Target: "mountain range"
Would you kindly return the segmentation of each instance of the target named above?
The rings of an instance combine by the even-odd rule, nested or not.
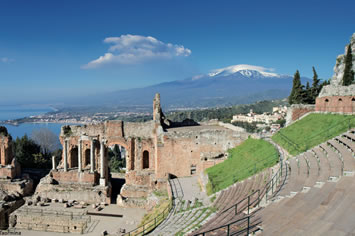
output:
[[[91,96],[85,100],[93,105],[117,105],[115,106],[151,105],[155,93],[160,93],[165,108],[204,107],[225,106],[230,105],[250,103],[262,100],[281,99],[288,96],[292,87],[292,76],[273,73],[263,67],[250,65],[234,65],[227,67],[214,70],[207,74],[198,75],[187,79],[161,83],[147,87],[122,90],[117,91],[103,95]],[[307,78],[302,78],[303,82],[311,80]]]

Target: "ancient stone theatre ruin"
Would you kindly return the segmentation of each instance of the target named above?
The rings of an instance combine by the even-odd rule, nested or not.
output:
[[[186,123],[175,123],[166,119],[162,111],[160,103],[160,95],[156,94],[153,103],[153,120],[142,123],[125,122],[116,120],[108,121],[98,124],[79,126],[63,126],[60,135],[60,140],[63,147],[63,153],[62,160],[38,186],[36,193],[44,197],[81,200],[88,202],[111,202],[110,198],[112,190],[107,158],[108,148],[118,145],[125,150],[126,166],[125,183],[120,191],[118,203],[124,205],[139,205],[144,206],[146,197],[153,191],[157,189],[167,189],[167,179],[172,176],[178,177],[196,175],[205,169],[224,160],[226,151],[239,143],[247,137],[244,132],[236,128],[228,128],[217,125],[199,125],[183,127]],[[69,188],[74,191],[64,191]]]

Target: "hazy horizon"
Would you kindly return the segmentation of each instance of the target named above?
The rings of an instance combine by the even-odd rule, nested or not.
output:
[[[271,69],[273,73],[292,75],[298,69],[303,77],[312,77],[312,66],[315,66],[320,78],[329,79],[332,75],[337,55],[344,53],[344,47],[354,31],[352,24],[355,20],[355,2],[343,0],[335,2],[307,1],[288,2],[282,1],[220,1],[216,2],[196,1],[169,2],[163,1],[146,2],[136,1],[123,2],[115,1],[96,2],[92,1],[62,1],[58,2],[13,0],[0,2],[0,77],[1,84],[0,105],[40,103],[45,104],[61,103],[93,94],[107,93],[118,90],[149,86],[155,84],[188,78],[232,65],[247,64]]]

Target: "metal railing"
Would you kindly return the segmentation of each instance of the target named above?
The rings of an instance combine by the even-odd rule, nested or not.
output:
[[[265,202],[269,201],[268,196],[271,190],[271,198],[275,195],[279,189],[276,187],[280,186],[280,182],[283,175],[283,168],[285,168],[284,177],[285,175],[284,183],[288,174],[288,170],[287,165],[284,161],[282,155],[280,155],[280,167],[276,173],[273,176],[265,185],[261,190],[259,189],[255,191],[239,201],[235,204],[228,208],[222,211],[221,214],[225,212],[234,208],[234,214],[237,215],[245,211],[246,217],[237,220],[219,227],[206,231],[200,233],[194,234],[194,236],[201,235],[205,236],[206,234],[223,228],[227,228],[227,236],[241,234],[239,233],[247,232],[247,236],[251,229],[257,225],[250,226],[250,217],[252,216],[250,213],[251,210],[256,207],[259,208],[260,204],[265,196]],[[248,221],[247,227],[241,229],[231,234],[231,227],[236,224],[244,220]],[[255,198],[252,197],[257,194]]]
[[[168,200],[170,201],[168,206],[160,213],[153,219],[134,229],[122,235],[125,236],[132,236],[145,235],[152,231],[161,223],[162,223],[169,214],[174,205],[173,200]],[[171,189],[172,187],[169,179],[168,182]]]
[[[223,225],[211,230],[209,230],[199,234],[197,235],[202,235],[204,236],[209,233],[213,232],[220,229],[226,229],[227,234],[228,236],[233,235],[238,235],[242,233],[246,232],[246,235],[249,235],[251,229],[252,229],[258,225],[256,224],[252,225],[250,221],[251,215],[249,215],[247,216],[232,222],[228,224]],[[234,225],[238,225],[237,227],[240,228],[237,232],[231,233],[231,229],[233,226]],[[243,223],[246,223],[244,227],[243,226],[239,226]]]

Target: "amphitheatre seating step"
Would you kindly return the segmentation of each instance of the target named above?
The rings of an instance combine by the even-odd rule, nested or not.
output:
[[[323,143],[323,144],[320,145],[320,147],[326,155],[328,159],[332,169],[332,172],[336,178],[342,175],[342,162],[340,159],[339,155],[332,150],[329,146]]]
[[[350,138],[354,143],[355,141],[355,133],[351,132],[347,132],[342,135],[346,136],[349,140]]]
[[[350,140],[351,139],[345,138],[347,137],[337,136],[339,137],[334,138],[338,141],[342,143],[350,148],[352,152],[355,152],[355,142]]]
[[[266,184],[269,180],[271,176],[271,170],[267,169],[259,174],[249,178],[240,183],[235,184],[222,192],[219,197],[218,202],[219,203],[214,206],[218,206],[218,212],[199,229],[197,231],[193,232],[194,234],[212,229],[229,223],[239,219],[243,217],[244,215],[241,210],[247,206],[248,202],[246,197],[252,193]],[[256,205],[258,194],[254,194],[251,200],[251,204],[253,201]],[[232,206],[239,202],[238,207],[238,215],[235,214],[235,207]],[[229,194],[226,192],[230,192]],[[239,201],[244,200],[241,202]]]
[[[314,186],[317,181],[319,181],[319,173],[318,164],[316,160],[312,155],[311,153],[307,152],[302,155],[308,164],[309,166],[309,172],[306,180],[304,184],[304,186],[310,187]]]
[[[304,232],[304,235],[320,235],[323,233],[328,233],[335,228],[337,228],[344,232],[339,235],[354,233],[353,221],[348,219],[354,217],[353,195],[355,188],[354,177],[345,177],[335,183],[327,183],[320,189],[314,188],[309,192],[305,194],[299,194],[295,197],[289,200],[287,204],[275,204],[274,208],[264,209],[262,213],[263,227],[263,235],[289,235],[298,232]]]
[[[290,170],[288,181],[284,188],[280,191],[279,195],[282,196],[289,196],[293,192],[297,192],[301,191],[305,182],[307,178],[307,165],[304,159],[304,158],[299,156],[298,158],[293,158],[289,160],[290,168],[291,166],[291,172]]]
[[[269,206],[262,211],[263,230],[263,234],[268,235],[284,235],[289,234],[287,230],[292,228],[292,225],[299,221],[303,217],[309,218],[309,217],[318,207],[322,202],[322,201],[332,190],[336,184],[329,182],[324,185],[323,188],[312,188],[309,192],[305,193],[298,193],[295,197],[291,198],[286,201],[274,204],[269,207]],[[276,224],[275,220],[276,217],[278,219]]]
[[[331,163],[330,163],[328,158],[321,148],[320,147],[316,147],[312,149],[314,153],[315,153],[318,158],[319,159],[322,172],[324,171],[326,174],[328,171],[328,178],[327,178],[328,180],[330,176],[336,176],[337,172],[338,171],[333,168],[332,169]]]
[[[350,150],[348,150],[346,146],[345,146],[333,139],[328,141],[329,145],[336,149],[341,155],[343,159],[344,163],[344,171],[354,171],[355,169],[355,161]]]
[[[355,206],[352,201],[355,197],[355,176],[342,176],[342,166],[344,163],[344,170],[353,171],[355,167],[354,155],[351,149],[355,144],[354,139],[348,137],[355,137],[355,129],[350,132],[344,134],[326,142],[316,147],[309,151],[298,156],[300,171],[297,175],[291,172],[296,169],[294,159],[290,159],[291,173],[286,185],[293,185],[300,184],[300,186],[307,185],[311,182],[313,172],[317,173],[316,184],[306,192],[299,192],[291,198],[282,198],[282,201],[275,201],[257,213],[262,219],[263,235],[351,235],[355,234],[355,228],[352,220],[355,216]],[[310,168],[310,174],[304,183],[296,179],[305,173],[302,172],[304,164],[300,158],[303,157],[307,160]],[[325,181],[329,175],[331,177],[336,177],[334,182]],[[293,189],[289,186],[286,186],[283,191]]]
[[[311,151],[307,152],[307,156],[311,159],[317,163],[319,169],[318,170],[318,176],[317,181],[325,182],[326,181],[329,179],[330,172],[329,168],[330,168],[328,161],[326,158],[321,158],[323,159],[317,158],[313,149]]]

